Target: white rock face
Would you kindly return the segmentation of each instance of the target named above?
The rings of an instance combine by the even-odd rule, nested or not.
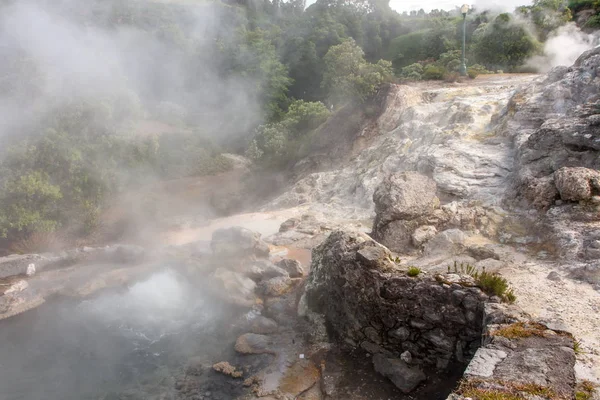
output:
[[[31,276],[35,274],[36,270],[35,264],[31,263],[32,264],[29,264],[27,268],[26,273],[27,276]]]

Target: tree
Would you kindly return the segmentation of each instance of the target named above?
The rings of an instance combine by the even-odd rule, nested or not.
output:
[[[540,50],[540,44],[528,31],[525,26],[513,19],[510,14],[499,14],[491,23],[480,26],[473,35],[474,42],[472,51],[477,61],[490,69],[503,69],[513,70],[518,66],[522,65],[526,60]]]
[[[392,77],[392,67],[389,61],[381,60],[376,64],[368,63],[364,58],[364,52],[356,43],[353,39],[348,39],[339,45],[331,47],[323,60],[325,64],[325,70],[321,86],[329,93],[330,99],[336,103],[339,103],[350,100],[358,100],[363,101],[374,94],[377,89]]]

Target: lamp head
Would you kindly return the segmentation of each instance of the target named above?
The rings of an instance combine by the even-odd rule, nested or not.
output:
[[[464,17],[467,14],[470,8],[471,7],[467,4],[463,4],[460,9],[460,10]]]

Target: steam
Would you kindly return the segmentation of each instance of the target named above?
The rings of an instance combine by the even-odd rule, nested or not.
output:
[[[223,76],[215,56],[215,38],[227,38],[234,34],[225,11],[210,4],[186,5],[185,21],[186,35],[172,27],[162,27],[169,40],[162,40],[154,34],[126,24],[112,25],[109,19],[115,12],[119,2],[81,2],[74,0],[51,2],[24,0],[0,7],[0,91],[0,137],[24,133],[32,121],[51,111],[53,106],[75,98],[101,99],[109,97],[123,99],[130,117],[138,118],[139,107],[152,113],[166,103],[175,108],[191,122],[202,127],[204,132],[216,135],[239,134],[260,121],[261,115],[255,96],[256,83],[247,78]],[[152,3],[143,7],[157,7],[159,12],[166,12],[166,7],[178,7]],[[88,22],[82,21],[81,15],[91,13],[99,17],[85,16]],[[176,47],[177,41],[185,42]],[[197,84],[190,84],[191,77]]]
[[[540,72],[544,73],[557,66],[571,66],[584,51],[591,49],[599,44],[600,40],[600,35],[596,34],[588,34],[582,31],[573,22],[561,27],[545,42],[544,47],[543,55],[534,57],[527,62],[527,66],[535,68]]]

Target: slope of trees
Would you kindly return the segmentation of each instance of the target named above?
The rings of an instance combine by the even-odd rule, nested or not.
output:
[[[18,112],[36,100],[30,114],[5,132],[0,132],[0,237],[13,238],[70,227],[75,235],[93,231],[107,202],[125,187],[134,187],[150,179],[162,179],[219,172],[229,167],[227,161],[219,155],[223,150],[245,153],[266,168],[284,168],[295,161],[314,129],[335,109],[349,102],[364,102],[383,84],[394,79],[443,79],[456,73],[459,66],[462,18],[458,10],[400,13],[393,11],[386,0],[319,0],[305,9],[304,0],[225,1],[201,2],[194,6],[135,0],[37,1],[41,6],[52,9],[72,26],[96,29],[111,37],[134,31],[140,33],[136,40],[145,45],[143,71],[123,79],[124,86],[135,80],[134,90],[109,93],[104,97],[76,92],[70,97],[45,96],[46,85],[53,79],[18,42],[0,48],[0,56],[9,62],[0,64],[0,104]],[[493,15],[475,10],[467,16],[467,58],[472,76],[491,70],[513,71],[541,49],[540,43],[555,29],[572,18],[565,0],[535,0],[531,6],[520,7],[514,14]],[[167,138],[157,135],[137,135],[133,126],[141,119],[156,120],[178,131]],[[16,0],[1,0],[0,14],[15,4]],[[588,0],[572,0],[574,7]],[[209,16],[198,22],[198,15]],[[12,34],[0,29],[1,35]]]

